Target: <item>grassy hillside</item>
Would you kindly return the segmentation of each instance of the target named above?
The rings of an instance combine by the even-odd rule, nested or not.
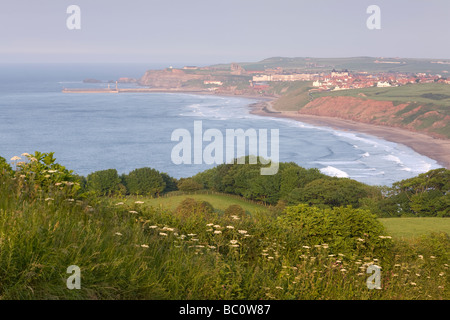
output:
[[[397,87],[380,88],[376,87],[348,90],[343,90],[331,92],[314,93],[312,94],[314,98],[326,96],[347,96],[360,98],[365,100],[370,99],[382,101],[392,101],[396,105],[402,103],[415,103],[433,106],[438,110],[445,112],[450,116],[450,85],[438,83],[431,83],[429,84],[413,84]]]
[[[62,193],[54,193],[50,198],[25,185],[23,180],[10,180],[0,177],[0,299],[210,299],[214,300],[233,299],[265,300],[280,299],[449,299],[445,278],[448,271],[448,235],[443,234],[430,236],[409,244],[392,242],[375,219],[363,211],[343,210],[325,211],[304,206],[294,207],[279,217],[255,212],[238,220],[226,216],[202,212],[185,215],[172,211],[151,208],[137,202],[107,204],[104,198],[93,198],[88,201],[68,198]],[[372,263],[382,267],[382,290],[369,290],[366,285],[366,270]],[[66,284],[68,278],[67,267],[77,265],[81,272],[81,289],[68,291]],[[344,216],[340,223],[330,224],[329,218]]]
[[[243,62],[239,64],[247,70],[263,70],[267,68],[272,68],[281,67],[285,69],[294,69],[308,71],[321,71],[334,69],[346,69],[354,71],[383,72],[409,72],[416,73],[420,72],[433,73],[441,73],[445,76],[445,71],[450,72],[450,64],[438,64],[437,61],[449,62],[449,60],[423,59],[395,58],[361,57],[337,58],[322,58],[300,57],[293,58],[283,57],[273,57],[257,62]],[[219,68],[230,68],[230,64],[224,64],[213,66]],[[385,63],[375,63],[377,60]]]
[[[170,210],[174,210],[184,199],[189,198],[195,199],[197,201],[206,201],[212,204],[214,208],[223,211],[231,205],[236,204],[240,206],[245,210],[249,212],[253,212],[257,210],[262,211],[267,211],[267,206],[259,205],[243,198],[236,196],[221,194],[201,194],[197,194],[166,196],[158,198],[142,197],[134,197],[130,196],[125,199],[119,199],[116,201],[121,201],[127,204],[133,203],[136,201],[142,201],[144,202],[143,206],[150,207],[162,208]]]
[[[310,101],[311,97],[309,94],[309,90],[312,89],[312,82],[296,81],[296,89],[287,90],[283,91],[279,90],[282,96],[273,103],[274,109],[281,111],[295,111],[300,109]]]
[[[142,207],[152,208],[151,207],[173,210],[186,198],[191,198],[200,201],[207,201],[216,209],[223,211],[231,205],[235,204],[240,206],[250,214],[257,211],[263,213],[269,211],[267,206],[251,203],[243,198],[224,194],[188,194],[182,195],[167,196],[158,198],[140,197],[134,197],[130,196],[125,199],[117,199],[112,202],[121,201],[130,206],[136,201],[143,201]],[[410,218],[407,217],[403,218],[379,218],[379,220],[385,227],[388,234],[397,238],[401,238],[410,239],[429,234],[443,232],[450,234],[450,219],[446,218],[437,218],[433,217],[427,218],[414,217]]]
[[[284,95],[274,103],[275,109],[289,111],[302,110],[301,113],[328,115],[363,122],[401,127],[442,137],[450,138],[450,122],[448,118],[450,114],[450,85],[434,83],[430,84],[412,84],[399,87],[379,88],[375,87],[360,89],[320,92],[313,92],[308,96],[308,86],[305,82],[305,86]],[[346,102],[341,100],[328,100],[324,103],[317,103],[326,97],[353,98],[353,101]],[[373,105],[372,101],[392,102],[392,107],[381,106],[377,108]],[[370,102],[374,108],[370,109],[365,106],[364,101]],[[334,113],[327,113],[327,109]],[[311,99],[313,103],[308,105]],[[341,107],[335,107],[339,103]],[[398,108],[399,104],[404,106]]]
[[[448,233],[436,233],[406,241],[391,236],[370,210],[348,206],[322,207],[299,203],[270,210],[229,195],[193,195],[199,199],[178,202],[189,195],[154,199],[150,197],[117,197],[121,189],[114,196],[101,196],[99,191],[82,192],[83,180],[56,162],[52,155],[37,152],[33,155],[23,154],[29,161],[16,165],[14,170],[0,156],[0,299],[154,299],[199,300],[346,299],[449,299],[447,278],[450,241]],[[366,270],[373,264],[382,268],[382,290],[368,290]],[[117,181],[117,173],[107,169],[93,175],[86,181],[109,185]],[[70,266],[78,266],[82,283],[77,290],[69,290],[66,284],[72,284]],[[154,171],[137,170],[125,177],[129,189],[138,173],[147,173],[145,180],[159,176]],[[317,175],[314,171],[302,170],[291,163],[285,176],[291,183],[294,171]],[[216,210],[234,203],[244,206],[250,211],[235,210],[224,213]],[[434,184],[446,178],[446,171],[438,175],[431,173]],[[204,175],[215,178],[209,169]],[[326,184],[337,182],[330,178]],[[203,202],[208,199],[214,207]],[[325,194],[315,189],[319,196]],[[268,190],[274,191],[273,183]]]

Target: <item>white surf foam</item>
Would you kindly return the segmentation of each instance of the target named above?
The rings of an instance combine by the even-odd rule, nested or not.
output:
[[[327,166],[327,167],[320,169],[320,173],[321,172],[324,174],[335,177],[343,178],[347,178],[350,176],[345,172],[343,171],[331,166]]]

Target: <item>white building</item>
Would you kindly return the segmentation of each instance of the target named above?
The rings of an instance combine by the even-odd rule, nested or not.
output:
[[[391,84],[388,82],[382,82],[380,81],[377,83],[377,87],[391,87]]]

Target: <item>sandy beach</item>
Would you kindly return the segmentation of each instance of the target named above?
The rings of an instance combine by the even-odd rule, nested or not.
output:
[[[398,128],[374,125],[336,118],[301,114],[296,111],[277,111],[272,109],[270,102],[261,101],[260,103],[251,105],[251,113],[257,115],[275,117],[288,118],[317,126],[324,126],[345,131],[353,131],[367,134],[378,137],[391,142],[402,144],[409,147],[418,153],[426,156],[437,161],[443,167],[450,169],[450,140],[446,139],[438,139],[424,134]]]

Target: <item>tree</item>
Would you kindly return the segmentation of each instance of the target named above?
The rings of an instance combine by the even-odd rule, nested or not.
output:
[[[110,169],[106,170],[103,170],[92,173],[87,176],[87,190],[97,192],[101,195],[111,195],[118,192],[120,189],[121,180],[120,179],[116,169]]]
[[[194,180],[193,178],[189,178],[185,179],[180,179],[180,180],[177,186],[180,191],[190,192],[197,191],[203,189],[203,185],[202,185]]]
[[[354,207],[359,207],[360,199],[365,198],[369,195],[369,191],[370,187],[362,183],[346,178],[327,178],[325,179],[318,179],[309,183],[303,188],[294,190],[295,194],[291,196],[291,202],[297,197],[297,201],[314,205],[332,207],[336,207],[350,205]]]
[[[382,202],[396,203],[402,215],[423,216],[440,216],[445,217],[450,215],[450,210],[448,205],[450,193],[450,171],[444,168],[440,168],[426,172],[415,177],[394,183],[391,192],[391,196]]]
[[[129,174],[124,176],[125,185],[127,189],[130,194],[141,195],[148,195],[153,196],[159,194],[165,190],[166,184],[160,172],[154,169],[146,167],[147,168],[142,168],[133,170]]]
[[[164,193],[165,193],[178,190],[177,184],[177,180],[166,173],[160,173],[161,176],[165,184]]]

